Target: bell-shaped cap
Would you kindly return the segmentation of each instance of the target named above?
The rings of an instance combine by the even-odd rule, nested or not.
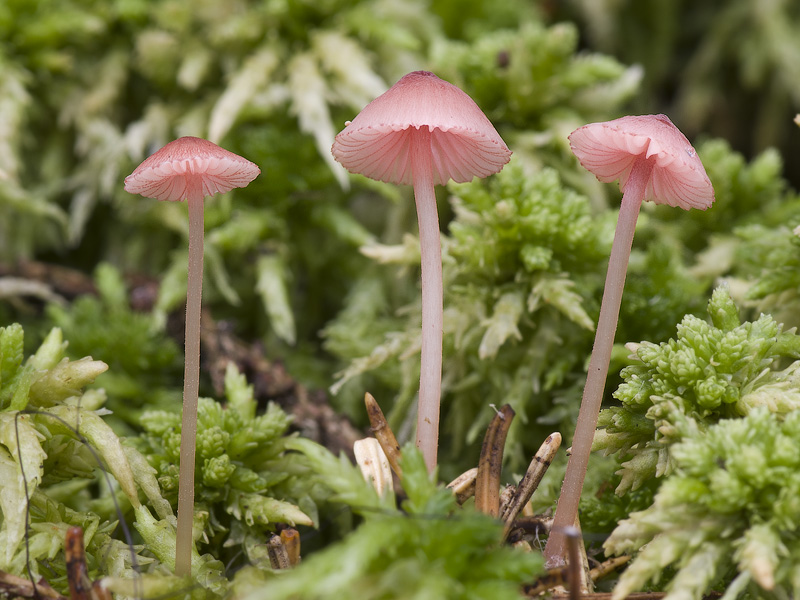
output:
[[[654,160],[654,165],[645,192],[645,200],[686,209],[695,208],[706,210],[714,202],[714,190],[701,161],[690,143],[666,115],[625,116],[612,121],[588,124],[575,130],[569,137],[571,148],[583,167],[595,174],[600,181],[607,182],[618,180],[623,193],[634,164],[640,160]]]
[[[350,172],[362,174],[376,180],[399,184],[411,184],[413,180],[410,153],[412,136],[425,126],[431,133],[430,149],[432,158],[434,184],[444,184],[450,181],[463,182],[497,173],[509,161],[511,153],[491,123],[472,99],[457,87],[428,72],[416,71],[406,75],[387,91],[369,104],[336,136],[332,149],[333,156]]]
[[[188,136],[172,141],[146,159],[125,179],[124,188],[128,192],[162,200],[175,201],[193,199],[201,199],[214,194],[227,192],[234,188],[245,187],[260,173],[260,169],[253,163],[204,139]]]

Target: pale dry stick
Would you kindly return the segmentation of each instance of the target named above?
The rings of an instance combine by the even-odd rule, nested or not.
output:
[[[21,598],[37,598],[41,600],[68,600],[67,598],[56,591],[45,581],[41,579],[34,584],[31,580],[2,571],[0,571],[0,597]]]
[[[268,544],[268,554],[271,567],[276,570],[289,569],[292,565],[286,548],[280,535],[275,534],[271,534]]]
[[[533,458],[523,478],[517,486],[516,490],[509,503],[503,506],[500,515],[505,525],[504,538],[507,536],[513,522],[527,504],[540,483],[552,460],[560,446],[562,439],[561,433],[555,432],[546,438]]]
[[[456,497],[458,504],[462,504],[475,494],[476,480],[478,471],[477,466],[466,471],[449,483],[446,487],[452,490]]]
[[[365,405],[373,434],[378,441],[392,469],[398,477],[402,476],[402,470],[400,465],[401,455],[400,447],[394,434],[376,400],[370,393],[365,393]]]
[[[613,572],[617,569],[631,560],[631,556],[623,555],[624,556],[614,557],[605,561],[596,567],[590,570],[590,577],[593,582],[595,582]]]
[[[383,495],[386,489],[391,490],[393,485],[392,476],[392,472],[387,458],[379,442],[374,438],[366,438],[364,439],[355,441],[353,449],[355,458],[364,479],[372,485],[379,495]]]
[[[286,550],[290,565],[293,566],[297,566],[301,560],[301,542],[299,532],[293,528],[286,528],[281,531],[280,534],[281,541]]]
[[[522,539],[515,542],[511,544],[512,547],[520,551],[529,553],[533,552],[533,548],[527,540]]]
[[[500,491],[499,498],[500,514],[502,514],[503,507],[508,505],[511,501],[516,491],[516,487],[512,485],[508,484]]]
[[[506,437],[515,413],[510,405],[506,404],[496,413],[489,426],[482,447],[476,480],[475,499],[475,505],[478,510],[495,518],[499,517],[500,502],[499,497],[500,477],[502,466],[502,461]]]

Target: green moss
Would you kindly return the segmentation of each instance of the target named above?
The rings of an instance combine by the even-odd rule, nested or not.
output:
[[[274,404],[270,404],[265,413],[257,414],[252,388],[231,363],[225,377],[226,407],[209,398],[201,398],[198,407],[196,467],[196,512],[204,517],[200,546],[211,546],[219,559],[222,548],[232,548],[225,553],[252,550],[279,523],[310,526],[319,523],[317,503],[327,497],[324,488],[315,487],[314,480],[304,477],[309,468],[299,455],[286,454],[285,435],[290,418]],[[165,496],[173,506],[177,506],[178,476],[177,464],[180,458],[180,414],[176,412],[149,410],[141,415],[142,434],[134,443],[155,469],[159,484]]]
[[[800,520],[800,508],[797,501],[800,485],[796,442],[800,429],[800,412],[795,411],[784,416],[761,406],[740,419],[723,419],[700,434],[691,435],[670,449],[677,473],[666,479],[656,495],[652,505],[622,521],[605,544],[606,551],[617,553],[640,551],[617,585],[615,593],[637,590],[649,579],[659,579],[665,566],[675,564],[676,572],[667,588],[671,593],[699,599],[721,575],[734,580],[729,589],[747,589],[756,598],[767,594],[790,595],[796,592],[796,561],[800,553],[800,542],[796,533]]]
[[[711,323],[688,314],[677,328],[677,337],[658,345],[648,342],[629,345],[634,363],[621,371],[623,382],[613,396],[623,404],[602,410],[593,449],[618,454],[623,478],[616,492],[621,494],[638,487],[652,477],[668,475],[674,468],[671,453],[671,446],[687,436],[699,434],[721,419],[744,416],[760,406],[766,406],[773,412],[784,414],[797,408],[799,397],[791,382],[800,363],[785,364],[787,360],[800,357],[800,338],[793,331],[783,332],[779,324],[767,314],[752,322],[741,322],[738,308],[725,287],[716,288],[707,308]]]
[[[520,598],[520,584],[531,580],[543,567],[539,553],[528,553],[499,544],[503,529],[500,523],[469,508],[458,508],[454,495],[431,477],[418,450],[410,445],[403,449],[401,484],[407,497],[399,509],[384,506],[382,510],[371,510],[366,506],[360,506],[365,522],[356,531],[338,543],[304,561],[299,567],[284,575],[258,573],[253,569],[241,571],[234,582],[238,593],[249,599],[268,598],[275,600],[285,598],[332,599],[356,595],[360,598],[409,598],[432,597],[455,600],[469,598],[504,599]]]

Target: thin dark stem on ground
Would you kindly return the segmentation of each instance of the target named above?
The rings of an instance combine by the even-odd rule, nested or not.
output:
[[[371,394],[365,393],[365,404],[372,431],[375,437],[379,443],[393,471],[398,477],[402,477],[402,469],[400,465],[401,454],[400,447],[394,434],[376,400]]]
[[[568,580],[569,596],[570,600],[580,600],[581,596],[581,587],[580,583],[581,577],[581,562],[580,549],[579,545],[583,543],[579,530],[574,527],[570,527],[565,533],[567,539],[568,561]]]
[[[562,439],[560,433],[556,432],[547,437],[533,458],[524,476],[517,486],[511,499],[506,506],[501,507],[501,518],[505,524],[504,537],[507,536],[514,521],[533,495],[550,465],[552,460],[560,446]]]
[[[499,486],[506,437],[516,412],[507,403],[496,413],[489,426],[484,440],[480,456],[476,480],[475,495],[475,505],[478,510],[495,518],[499,517],[500,509]]]

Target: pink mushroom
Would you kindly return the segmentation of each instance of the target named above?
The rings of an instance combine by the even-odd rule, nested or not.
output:
[[[193,137],[183,137],[168,144],[146,159],[125,180],[124,188],[128,192],[162,200],[177,201],[187,199],[189,216],[189,250],[185,340],[185,377],[184,381],[178,511],[175,573],[180,576],[188,575],[191,569],[192,528],[194,511],[194,476],[200,355],[200,314],[202,290],[204,221],[203,202],[205,197],[246,186],[261,172],[255,164],[204,139]]]
[[[473,100],[460,89],[429,72],[415,71],[401,78],[392,88],[369,104],[336,136],[332,149],[333,156],[349,171],[381,181],[398,184],[413,184],[418,217],[421,255],[422,301],[422,340],[417,442],[431,471],[437,461],[439,410],[441,389],[443,294],[440,235],[434,186],[450,181],[463,182],[497,173],[509,161],[511,153],[490,122]]]
[[[574,524],[602,400],[637,218],[643,200],[680,207],[687,210],[691,208],[707,209],[714,201],[713,187],[698,156],[688,140],[665,115],[628,116],[608,122],[589,124],[578,129],[569,136],[571,147],[582,166],[593,173],[603,182],[619,181],[623,196],[611,253],[596,335],[567,469],[551,533],[545,549],[545,557],[549,567],[563,564],[565,551],[565,530]]]

